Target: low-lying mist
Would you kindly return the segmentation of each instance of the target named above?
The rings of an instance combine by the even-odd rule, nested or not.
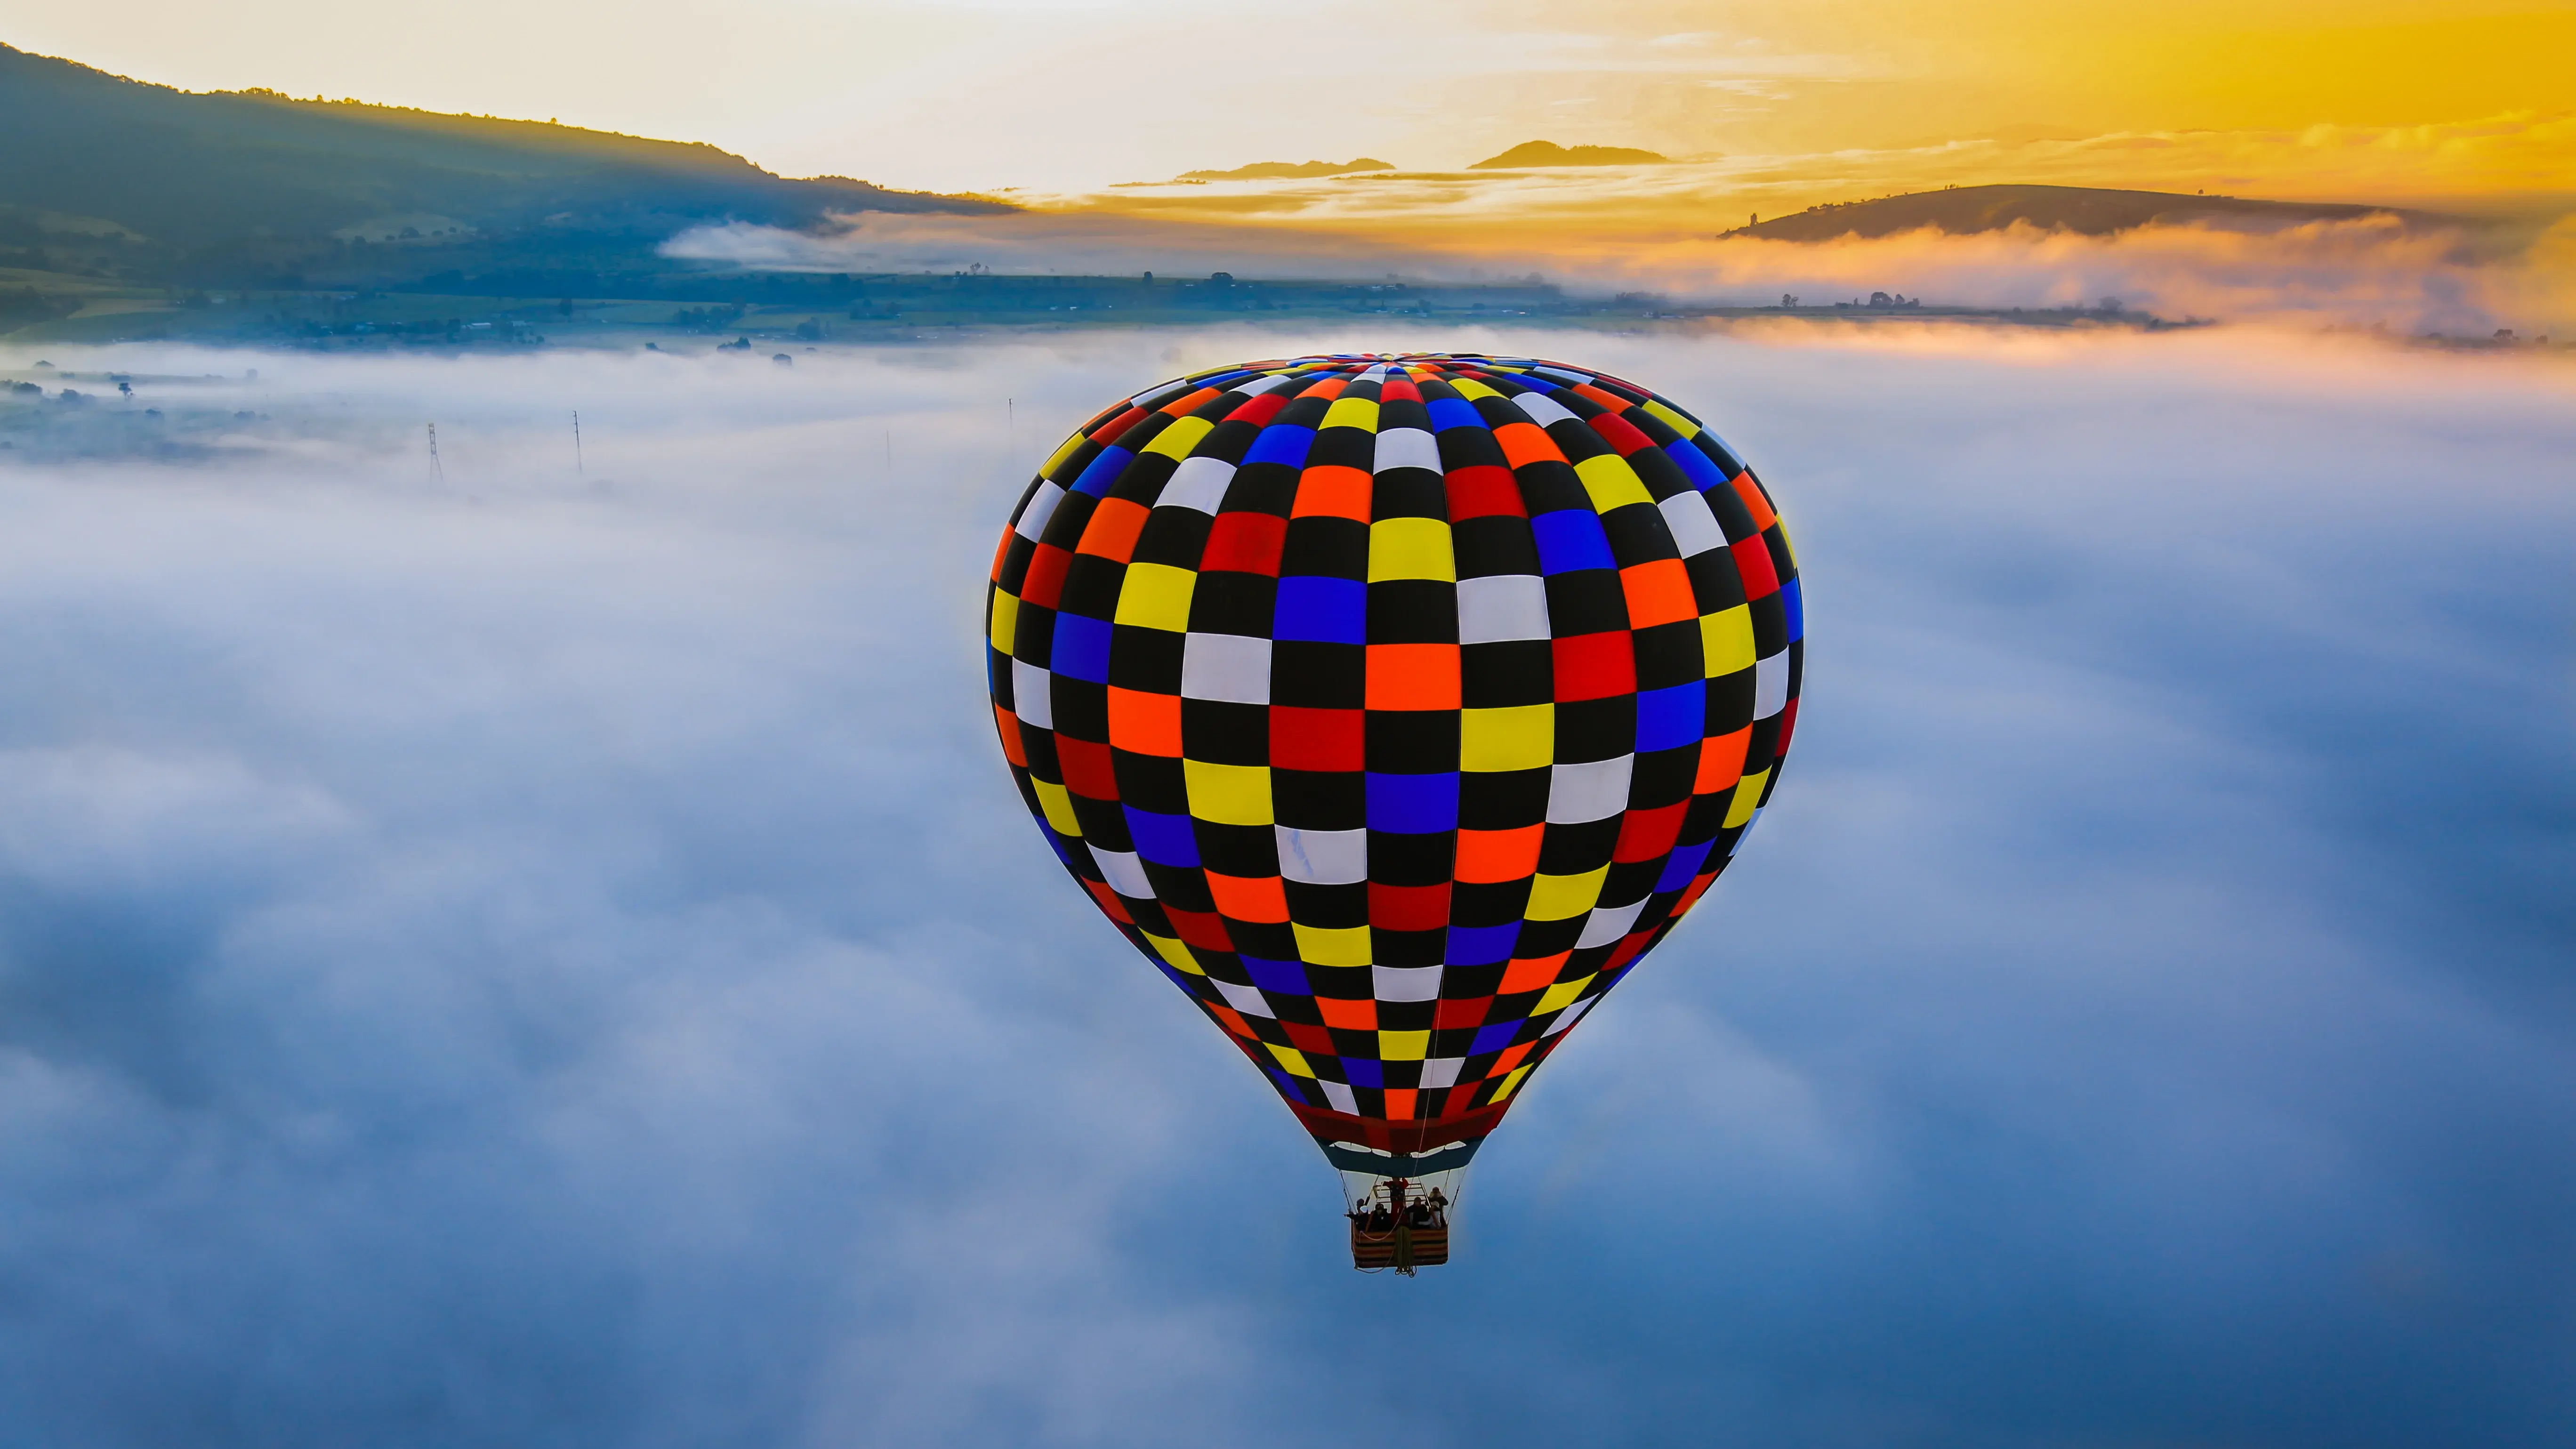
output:
[[[2543,357],[2445,355],[2239,333],[2051,336],[1791,327],[1706,341],[1408,329],[1100,333],[1074,340],[718,359],[601,353],[448,360],[122,348],[47,360],[126,375],[187,447],[0,454],[0,1440],[66,1445],[1296,1444],[1394,1434],[1412,1443],[2521,1445],[2564,1429],[2576,1212],[2569,570],[2576,533],[2576,378]],[[1587,1022],[1477,1164],[1456,1263],[1409,1283],[1348,1272],[1331,1173],[1251,1071],[1065,882],[1007,782],[980,687],[980,587],[994,536],[1033,461],[1109,399],[1195,366],[1316,349],[1436,347],[1556,354],[1648,382],[1703,413],[1773,484],[1808,580],[1811,650],[1797,757],[1760,832],[1693,920]]]
[[[1580,291],[1648,290],[1694,305],[1769,306],[1788,294],[1814,307],[1885,291],[1961,308],[2088,308],[2107,295],[2175,322],[2191,317],[2310,330],[2333,328],[2485,338],[2501,327],[2528,336],[2576,334],[2576,219],[2542,231],[2474,231],[2407,223],[2390,214],[2280,226],[2159,223],[2101,237],[2021,225],[1963,236],[1932,230],[1816,243],[1721,235],[1708,213],[1616,228],[1472,211],[1408,223],[1294,216],[1266,224],[1230,224],[1085,211],[982,217],[867,215],[820,233],[738,224],[687,232],[664,247],[673,256],[788,271],[949,271],[978,266],[1016,272],[1201,274],[1221,269],[1252,275],[1376,280],[1392,275],[1453,283],[1537,274]]]

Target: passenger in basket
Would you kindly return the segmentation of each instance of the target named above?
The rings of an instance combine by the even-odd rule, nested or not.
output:
[[[1441,1190],[1436,1187],[1431,1190],[1427,1200],[1428,1226],[1443,1228],[1447,1226],[1445,1213],[1448,1202]]]

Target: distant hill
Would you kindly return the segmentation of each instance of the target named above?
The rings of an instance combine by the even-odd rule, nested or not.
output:
[[[1326,177],[1359,172],[1386,171],[1395,169],[1392,163],[1361,156],[1347,163],[1313,160],[1303,163],[1269,162],[1256,163],[1227,170],[1196,170],[1183,173],[1180,179],[1201,181],[1299,179]]]
[[[2105,235],[2146,225],[2223,217],[2287,225],[2322,219],[2346,219],[2388,212],[2416,225],[2462,225],[2464,219],[2431,213],[2365,205],[2258,200],[2233,197],[2043,185],[1992,185],[1955,188],[1824,206],[1735,229],[1726,234],[1796,241],[1826,241],[1848,236],[1871,238],[1930,228],[1957,235],[2002,230],[2016,223],[2089,235]]]
[[[263,90],[198,95],[0,47],[0,255],[12,246],[73,253],[85,266],[134,275],[311,270],[340,259],[315,250],[394,239],[421,251],[447,236],[561,251],[567,244],[637,251],[690,226],[728,218],[782,225],[805,225],[832,211],[1003,212],[1013,208],[981,199],[892,191],[845,178],[785,179],[711,145],[645,139],[548,123],[444,114],[342,101],[299,100]],[[401,269],[401,252],[379,248],[372,260]]]
[[[1567,147],[1543,140],[1533,140],[1513,147],[1500,154],[1472,164],[1470,170],[1572,166],[1601,166],[1665,163],[1668,158],[1644,149],[1586,145]]]

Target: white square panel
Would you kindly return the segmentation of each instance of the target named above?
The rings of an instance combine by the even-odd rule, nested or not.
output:
[[[1543,640],[1551,637],[1544,579],[1535,575],[1509,574],[1460,579],[1455,587],[1462,645],[1516,640]]]
[[[1373,970],[1373,994],[1377,1000],[1395,1002],[1418,1002],[1436,1000],[1439,995],[1443,966],[1409,967],[1375,966]]]
[[[1013,659],[1011,669],[1014,714],[1025,723],[1052,730],[1051,699],[1051,672],[1018,659]]]
[[[1549,823],[1575,824],[1605,819],[1627,810],[1634,756],[1622,756],[1611,760],[1553,765],[1546,819]]]
[[[1156,505],[1187,508],[1213,515],[1217,510],[1236,470],[1235,465],[1213,457],[1193,457],[1180,463],[1156,500]]]
[[[1186,635],[1181,692],[1187,698],[1255,704],[1269,703],[1272,641],[1248,636],[1194,632]]]
[[[1209,977],[1210,982],[1230,1006],[1248,1016],[1272,1017],[1276,1014],[1270,1009],[1258,988],[1248,985],[1241,985]]]
[[[1600,997],[1596,996],[1576,1001],[1559,1014],[1541,1033],[1542,1038],[1555,1035],[1567,1029],[1582,1017]]]
[[[1783,710],[1787,701],[1789,663],[1788,654],[1784,651],[1756,661],[1755,698],[1754,718],[1758,720],[1772,717]]]
[[[1578,949],[1611,945],[1628,935],[1646,902],[1642,898],[1636,902],[1620,907],[1596,907],[1588,917],[1583,931],[1576,943]]]
[[[1363,829],[1331,831],[1274,826],[1282,878],[1303,883],[1322,885],[1361,883],[1367,881],[1367,831]]]
[[[1140,856],[1134,852],[1112,852],[1093,846],[1090,852],[1109,885],[1122,896],[1152,900],[1155,895],[1143,867]]]
[[[1577,421],[1576,416],[1546,395],[1534,392],[1515,395],[1508,399],[1542,428],[1561,421]]]
[[[1376,436],[1373,470],[1380,473],[1399,468],[1425,469],[1437,473],[1443,471],[1436,442],[1430,433],[1422,429],[1398,428],[1380,432]]]
[[[1039,541],[1042,537],[1045,526],[1066,495],[1064,488],[1050,481],[1041,483],[1014,527],[1016,531],[1033,542]]]
[[[1658,506],[1666,519],[1681,557],[1688,559],[1710,550],[1726,548],[1727,541],[1704,496],[1697,491],[1684,491],[1662,501]]]

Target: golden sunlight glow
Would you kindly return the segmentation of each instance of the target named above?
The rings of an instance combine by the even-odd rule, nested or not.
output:
[[[294,0],[213,9],[183,0],[132,0],[114,7],[27,7],[12,19],[8,43],[194,89],[252,87],[542,118],[721,144],[788,174],[837,173],[945,190],[1019,188],[1060,197],[1255,161],[1379,155],[1415,173],[1450,172],[1525,139],[1644,147],[1697,162],[1688,175],[1645,177],[1615,206],[1596,181],[1460,183],[1453,200],[1568,201],[1607,212],[1759,209],[1970,180],[2029,180],[2415,202],[2575,193],[2575,0],[2186,0],[2069,5],[2056,0],[1611,0],[1573,12],[1543,0],[1426,0],[1406,5],[1320,0],[1289,13],[1154,0],[456,0],[436,13]],[[1185,198],[1120,195],[1118,208],[1400,223],[1433,184],[1343,185]]]

